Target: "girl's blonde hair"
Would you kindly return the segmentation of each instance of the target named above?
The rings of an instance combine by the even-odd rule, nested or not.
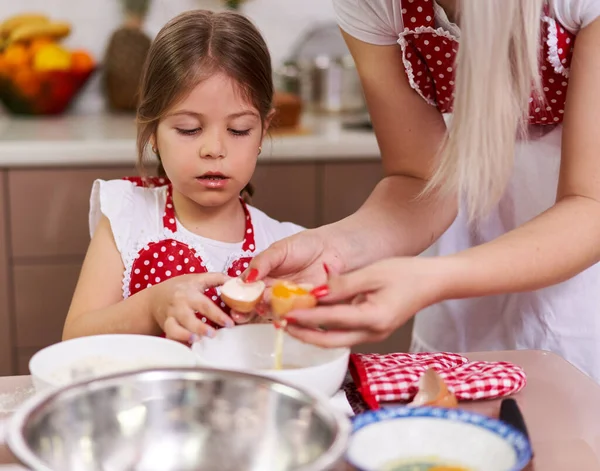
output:
[[[460,202],[466,202],[469,219],[473,221],[487,214],[503,195],[512,171],[516,139],[520,132],[525,135],[530,97],[533,89],[537,100],[542,100],[539,67],[540,35],[541,14],[544,0],[460,0],[458,12],[461,32],[460,45],[457,57],[454,108],[446,139],[441,148],[439,164],[424,192],[439,191],[442,196],[458,196]]]

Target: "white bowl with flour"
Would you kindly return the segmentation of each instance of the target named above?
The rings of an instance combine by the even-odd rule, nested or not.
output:
[[[197,357],[189,347],[177,342],[163,338],[144,335],[120,334],[109,334],[77,338],[57,343],[38,351],[29,361],[29,368],[36,391],[41,391],[51,387],[61,387],[76,381],[84,380],[126,371],[153,368],[176,367],[195,367],[198,363]]]

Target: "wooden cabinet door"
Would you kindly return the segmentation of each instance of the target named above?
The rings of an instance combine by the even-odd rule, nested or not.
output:
[[[6,180],[7,176],[5,171],[0,171],[0,375],[4,376],[13,374],[13,350],[12,333],[14,332],[13,317],[11,316],[10,299],[9,252],[7,218],[7,189]]]
[[[328,224],[342,219],[353,213],[360,207],[383,176],[383,172],[380,161],[365,161],[363,162],[334,162],[323,164],[322,187],[322,198],[321,205],[322,209],[321,224]]]

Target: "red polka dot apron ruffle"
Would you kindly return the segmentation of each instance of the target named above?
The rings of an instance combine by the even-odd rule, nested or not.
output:
[[[459,45],[458,39],[449,32],[435,26],[434,0],[402,0],[402,16],[405,29],[399,36],[398,42],[401,47],[404,65],[411,87],[425,99],[427,103],[437,107],[443,113],[451,113],[453,108],[455,71],[455,60]],[[530,100],[529,123],[537,125],[558,124],[562,122],[568,84],[569,69],[576,35],[569,32],[554,19],[549,16],[549,9],[546,3],[541,19],[542,58],[540,67],[545,101],[541,104],[532,97]]]
[[[128,177],[124,178],[137,186],[156,187],[166,186],[166,200],[162,222],[164,230],[164,239],[156,241],[148,241],[136,255],[130,267],[126,267],[124,292],[131,296],[144,289],[179,275],[209,272],[201,253],[187,243],[176,238],[177,230],[177,223],[172,196],[172,187],[167,179],[155,177],[149,178]],[[240,256],[232,260],[226,270],[227,275],[234,277],[239,275],[248,267],[255,249],[254,229],[249,211],[245,203],[240,199],[246,218],[245,235]],[[212,301],[227,313],[229,309],[220,298],[217,289],[210,288],[204,292]],[[198,318],[215,328],[220,327],[198,313]]]
[[[526,385],[526,377],[524,372],[519,366],[506,362],[472,362],[457,353],[437,353],[351,354],[349,369],[358,393],[369,408],[378,409],[382,403],[408,401],[414,398],[418,391],[419,379],[427,369],[432,368],[436,370],[459,401],[497,398],[517,393]]]

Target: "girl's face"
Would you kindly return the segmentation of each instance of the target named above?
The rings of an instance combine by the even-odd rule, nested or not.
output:
[[[157,128],[154,145],[158,148],[164,169],[175,190],[194,202],[205,207],[217,207],[239,197],[239,193],[250,180],[254,172],[261,143],[267,128],[267,122],[263,128],[258,110],[244,99],[232,79],[222,73],[214,75],[198,84],[185,99],[173,106],[161,120]]]

